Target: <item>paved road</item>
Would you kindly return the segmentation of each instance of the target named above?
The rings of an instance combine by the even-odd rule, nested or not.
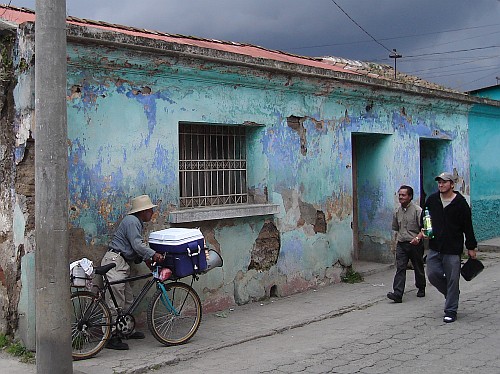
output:
[[[469,283],[462,280],[462,287],[458,319],[455,323],[447,324],[442,322],[443,297],[432,287],[428,287],[427,298],[417,298],[414,291],[407,293],[402,304],[395,304],[388,300],[381,300],[373,305],[267,337],[204,354],[200,358],[178,363],[170,369],[177,374],[188,373],[232,373],[236,372],[255,373],[356,373],[364,374],[383,373],[427,373],[446,374],[467,373],[500,374],[500,279],[498,279],[500,267],[499,263],[486,269],[477,279]],[[408,272],[408,288],[413,289],[413,272]]]
[[[471,282],[461,281],[461,299],[458,320],[451,324],[442,323],[444,298],[430,285],[427,290],[427,298],[416,298],[412,271],[407,272],[407,290],[402,304],[395,304],[384,296],[391,288],[394,269],[379,267],[379,272],[365,277],[365,282],[354,284],[339,284],[325,287],[284,298],[278,298],[236,307],[230,311],[204,315],[199,331],[188,344],[172,347],[163,347],[147,333],[145,340],[129,341],[131,351],[118,351],[104,350],[92,359],[74,362],[74,373],[100,374],[168,372],[183,373],[348,373],[398,373],[454,374],[461,373],[500,374],[500,323],[498,313],[500,309],[500,253],[481,253],[486,267],[483,273]],[[24,365],[0,352],[0,373],[18,374],[35,372],[35,365]]]

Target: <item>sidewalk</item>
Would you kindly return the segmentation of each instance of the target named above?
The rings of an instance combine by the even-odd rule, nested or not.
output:
[[[478,243],[478,250],[481,252],[500,252],[500,237],[496,237],[496,238],[489,239]]]
[[[337,284],[282,298],[273,298],[263,301],[235,307],[225,311],[204,316],[197,334],[185,346],[165,347],[156,342],[146,329],[146,339],[141,341],[133,340],[126,341],[130,347],[129,351],[113,351],[105,349],[92,359],[73,363],[75,373],[95,374],[128,373],[144,373],[177,362],[200,356],[207,352],[221,349],[275,334],[314,322],[344,314],[357,309],[363,309],[381,300],[385,300],[386,294],[390,289],[394,272],[392,265],[360,262],[354,264],[354,269],[366,277],[365,282],[356,284]]]
[[[74,362],[74,373],[83,374],[144,373],[155,370],[179,361],[185,361],[212,351],[277,334],[284,331],[354,311],[365,309],[381,301],[386,301],[386,293],[391,291],[394,269],[391,265],[359,262],[354,264],[354,269],[365,277],[364,282],[355,284],[337,284],[283,298],[273,298],[260,302],[256,302],[217,313],[204,315],[198,333],[184,346],[166,347],[158,343],[145,328],[146,340],[128,340],[130,351],[114,351],[105,349],[92,359]],[[13,374],[36,373],[36,367],[19,363],[15,358],[0,354],[0,372],[8,372]],[[484,252],[479,255],[486,267],[500,266],[500,239],[496,252]],[[413,282],[408,281],[407,293],[415,293]],[[409,277],[413,276],[412,272],[408,272]]]

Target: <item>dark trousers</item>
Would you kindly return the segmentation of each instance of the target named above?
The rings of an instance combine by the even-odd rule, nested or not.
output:
[[[394,278],[393,287],[394,293],[398,296],[402,297],[404,292],[406,279],[406,273],[408,261],[410,260],[413,266],[415,275],[415,286],[419,289],[425,289],[426,285],[426,281],[424,269],[423,258],[424,247],[422,242],[416,246],[411,244],[408,242],[398,242],[396,249],[396,273]]]

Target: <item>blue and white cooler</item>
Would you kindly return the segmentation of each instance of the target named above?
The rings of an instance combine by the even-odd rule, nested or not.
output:
[[[165,261],[162,265],[171,269],[176,278],[180,278],[204,272],[207,268],[207,259],[204,248],[204,237],[199,229],[175,228],[170,228],[153,232],[149,236],[149,244],[151,248],[160,253],[165,253],[166,256]]]

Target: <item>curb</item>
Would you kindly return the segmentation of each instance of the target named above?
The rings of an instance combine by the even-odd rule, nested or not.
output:
[[[500,252],[500,237],[496,237],[498,238],[492,238],[478,243],[478,251],[483,252]]]
[[[500,252],[500,246],[496,245],[484,244],[479,244],[478,247],[478,251],[481,252]]]

